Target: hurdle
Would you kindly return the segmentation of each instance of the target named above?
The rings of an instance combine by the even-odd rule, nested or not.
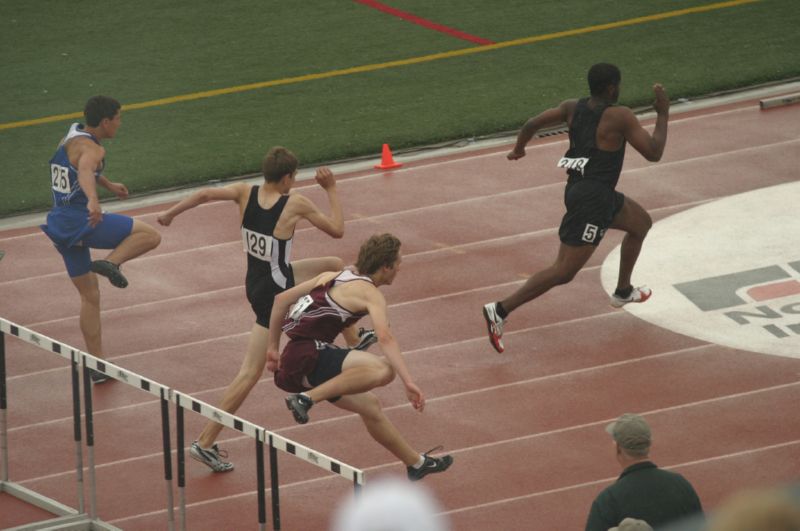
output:
[[[174,403],[176,408],[176,452],[181,530],[186,530],[184,410],[192,411],[252,438],[255,444],[259,530],[266,530],[266,488],[264,455],[265,445],[269,449],[272,520],[272,530],[281,530],[278,470],[278,450],[351,481],[356,494],[365,483],[365,475],[363,471],[199,400],[189,395],[170,388],[106,360],[98,358],[0,317],[0,449],[2,468],[0,479],[0,491],[55,514],[56,518],[13,528],[13,531],[32,531],[36,529],[102,530],[119,531],[117,527],[101,521],[97,515],[96,486],[94,450],[93,384],[89,375],[91,370],[100,372],[119,382],[156,396],[160,400],[163,457],[168,525],[170,531],[174,531],[176,523],[174,514],[171,435],[169,416],[169,402]],[[78,510],[35,492],[9,480],[7,424],[7,390],[5,335],[10,335],[39,348],[56,354],[70,362],[73,402],[73,436],[76,447],[76,466]],[[85,508],[82,458],[84,445],[86,449],[89,500],[87,513]],[[82,402],[86,436],[84,443],[81,428],[81,404]],[[81,379],[83,384],[83,400],[81,403]]]
[[[42,529],[68,529],[81,530],[100,529],[113,531],[118,529],[95,519],[94,507],[87,513],[84,508],[83,483],[82,444],[80,418],[79,368],[83,364],[80,351],[24,327],[0,318],[0,454],[2,454],[2,476],[0,476],[0,490],[20,500],[40,508],[57,516],[46,521],[15,527],[15,531]],[[73,406],[73,437],[76,447],[76,490],[79,509],[75,509],[9,480],[7,421],[8,401],[7,396],[6,350],[5,339],[6,334],[70,360]],[[93,462],[90,460],[89,469],[91,479],[90,490],[94,490]],[[84,373],[84,385],[89,385]],[[94,500],[93,493],[90,499]]]
[[[178,484],[182,531],[186,529],[185,495],[184,418],[183,410],[190,410],[206,418],[250,437],[255,440],[258,512],[259,531],[266,530],[266,513],[264,445],[269,448],[272,525],[273,531],[280,531],[281,527],[278,472],[278,450],[296,457],[306,462],[350,480],[353,484],[354,491],[358,493],[365,482],[365,476],[363,471],[305,446],[178,391],[173,390],[171,400],[176,405]]]

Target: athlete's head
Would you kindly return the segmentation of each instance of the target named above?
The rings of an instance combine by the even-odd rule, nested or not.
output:
[[[401,259],[400,254],[401,241],[392,234],[386,233],[385,234],[375,235],[371,237],[361,246],[356,264],[357,271],[363,275],[372,275],[381,271],[382,268],[388,268],[388,273],[391,278],[387,278],[385,284],[390,284],[399,269]]]
[[[122,122],[119,111],[122,106],[113,98],[106,96],[95,96],[87,101],[86,105],[83,109],[83,115],[86,120],[86,125],[94,129],[94,133],[99,138],[113,138],[117,134],[117,130]]]
[[[298,161],[295,155],[287,149],[281,146],[275,146],[270,149],[263,159],[262,170],[266,183],[278,183],[285,175],[294,175],[297,169]]]
[[[607,97],[614,101],[618,100],[619,94],[619,87],[621,80],[621,73],[618,67],[614,65],[606,63],[597,63],[590,68],[588,74],[588,81],[591,95],[597,97]]]
[[[99,95],[91,98],[87,102],[84,109],[84,115],[87,126],[94,127],[98,127],[103,119],[112,119],[116,116],[122,106],[115,98]]]

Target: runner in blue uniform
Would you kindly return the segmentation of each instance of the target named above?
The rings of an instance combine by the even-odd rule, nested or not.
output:
[[[237,202],[240,214],[242,238],[247,259],[246,293],[257,320],[251,330],[245,358],[238,374],[223,394],[219,407],[232,414],[239,408],[262,375],[266,360],[269,319],[274,299],[277,294],[325,271],[340,270],[343,266],[342,259],[335,257],[315,258],[291,261],[292,244],[296,224],[304,219],[334,238],[342,238],[344,231],[344,221],[334,175],[330,169],[324,167],[317,170],[316,181],[327,193],[332,214],[326,216],[312,201],[298,193],[289,193],[295,182],[298,162],[294,154],[285,148],[277,146],[271,149],[264,158],[263,167],[264,183],[254,186],[241,182],[221,187],[198,190],[158,216],[158,223],[168,227],[176,215],[209,201],[226,200]],[[225,452],[221,453],[215,441],[223,428],[221,424],[209,421],[190,449],[190,455],[216,472],[226,472],[233,469],[233,464],[224,460]],[[347,343],[365,348],[376,341],[374,331],[349,328],[344,333]]]
[[[505,349],[502,340],[503,328],[508,314],[523,304],[536,298],[555,286],[569,283],[589,259],[609,227],[627,232],[621,246],[619,271],[617,287],[610,299],[611,306],[619,308],[628,303],[645,302],[652,294],[648,288],[631,286],[631,275],[644,240],[652,224],[651,218],[639,204],[615,190],[622,167],[626,143],[630,144],[649,161],[660,161],[666,143],[670,101],[661,85],[654,85],[656,122],[652,135],[642,127],[635,115],[628,107],[616,105],[620,93],[621,73],[616,66],[604,62],[591,66],[588,76],[591,97],[576,100],[568,100],[528,120],[519,133],[515,147],[507,156],[510,161],[525,157],[525,147],[539,129],[567,123],[569,127],[570,148],[557,165],[566,169],[568,176],[564,199],[567,210],[559,229],[560,247],[554,264],[530,277],[522,287],[502,301],[486,304],[483,309],[491,345],[500,353]]]
[[[96,188],[98,184],[122,199],[128,197],[128,191],[124,184],[111,181],[103,175],[105,151],[101,144],[102,140],[114,137],[121,123],[119,102],[110,97],[96,96],[87,101],[84,111],[86,125],[73,123],[50,162],[50,180],[53,198],[53,209],[48,213],[46,223],[40,227],[52,241],[64,260],[67,271],[81,298],[80,326],[89,354],[105,359],[101,341],[100,296],[96,273],[107,277],[114,286],[124,288],[129,283],[118,267],[125,262],[155,248],[160,243],[160,234],[150,225],[123,215],[106,213],[101,210]],[[113,249],[104,260],[91,261],[90,248]],[[108,377],[92,370],[91,377],[95,383],[106,381]]]

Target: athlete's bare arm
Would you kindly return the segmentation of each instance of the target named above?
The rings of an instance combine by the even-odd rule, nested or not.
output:
[[[306,219],[313,225],[334,238],[341,238],[344,233],[344,221],[342,208],[339,199],[334,175],[330,169],[323,167],[317,170],[315,178],[318,183],[327,193],[331,209],[331,214],[326,216],[311,200],[300,194],[292,194],[275,229],[275,235],[284,238],[290,237],[297,222],[301,219]]]
[[[104,148],[85,138],[79,138],[72,139],[68,148],[68,155],[72,163],[78,170],[78,180],[81,188],[87,197],[88,201],[87,207],[89,212],[89,225],[94,227],[102,220],[102,213],[96,188],[95,173],[99,167],[105,155]]]
[[[224,187],[212,188],[204,188],[195,192],[183,199],[166,211],[158,215],[157,219],[159,223],[164,226],[169,226],[174,218],[181,213],[204,203],[211,201],[227,200],[236,201],[240,209],[240,214],[242,217],[246,207],[250,190],[250,186],[245,183],[235,183]]]
[[[549,109],[529,119],[523,126],[518,134],[516,145],[506,157],[510,160],[516,160],[525,156],[525,145],[532,139],[536,132],[543,128],[556,126],[563,123],[567,123],[577,102],[578,101],[573,99],[564,101],[557,107]]]
[[[295,303],[298,299],[308,294],[317,286],[328,282],[337,276],[340,272],[324,272],[315,277],[296,285],[291,288],[276,295],[274,299],[273,306],[270,317],[268,341],[267,346],[267,369],[274,372],[279,368],[279,346],[283,321],[291,305]]]
[[[383,294],[375,287],[365,283],[365,286],[359,286],[363,300],[371,319],[382,351],[396,372],[403,382],[408,400],[416,410],[423,411],[425,404],[425,397],[421,390],[413,381],[397,342],[390,330],[387,314],[387,305]]]
[[[101,175],[97,180],[97,183],[116,195],[120,199],[124,199],[128,197],[129,193],[128,189],[123,183],[115,182],[110,181],[105,175]]]
[[[620,113],[622,124],[622,133],[627,141],[641,154],[649,161],[654,162],[661,160],[667,139],[667,127],[669,116],[669,100],[663,88],[659,83],[653,86],[655,97],[654,108],[657,114],[656,124],[652,135],[643,128],[632,111],[626,107],[614,107],[615,111]]]

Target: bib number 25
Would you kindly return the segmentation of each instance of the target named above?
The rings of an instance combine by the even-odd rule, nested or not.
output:
[[[57,192],[68,194],[71,192],[68,170],[68,168],[57,164],[51,164],[51,179],[52,189]]]

